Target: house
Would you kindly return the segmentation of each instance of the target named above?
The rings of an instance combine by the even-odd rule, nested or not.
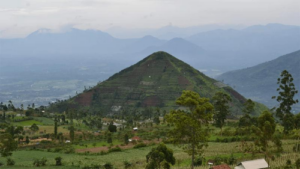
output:
[[[232,169],[226,164],[221,164],[223,165],[219,165],[211,167],[210,169]]]
[[[139,129],[136,127],[134,127],[133,130],[136,131]]]
[[[234,169],[265,169],[269,168],[269,166],[267,162],[266,163],[265,159],[256,159],[258,160],[245,161],[238,164]]]

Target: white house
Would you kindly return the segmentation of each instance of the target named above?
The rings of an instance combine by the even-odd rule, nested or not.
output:
[[[264,160],[266,159],[256,159],[258,160],[245,161],[238,164],[234,169],[265,169],[269,168],[268,165],[268,163]]]
[[[136,127],[134,127],[133,130],[136,131],[139,129]]]

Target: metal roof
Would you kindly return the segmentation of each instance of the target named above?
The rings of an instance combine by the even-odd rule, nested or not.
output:
[[[246,169],[263,169],[268,168],[268,163],[264,160],[266,159],[256,159],[258,160],[245,161],[240,163],[238,166],[242,166]]]

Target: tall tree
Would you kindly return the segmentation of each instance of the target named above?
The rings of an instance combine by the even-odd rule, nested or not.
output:
[[[232,100],[230,96],[228,94],[220,92],[217,92],[212,99],[213,100],[213,104],[215,109],[215,112],[213,117],[215,121],[217,128],[218,126],[221,130],[221,137],[222,135],[222,129],[225,123],[226,117],[230,114],[229,105],[228,105]]]
[[[198,93],[191,91],[183,91],[182,95],[176,100],[176,104],[178,105],[187,107],[188,110],[172,110],[166,117],[166,121],[174,125],[174,127],[169,133],[170,138],[172,139],[174,144],[177,145],[182,146],[191,157],[192,159],[191,168],[194,169],[194,163],[195,155],[202,153],[204,147],[207,146],[207,141],[209,134],[205,127],[212,118],[213,112],[213,105],[209,101],[209,99],[205,98],[201,98]]]
[[[293,129],[294,124],[291,124],[293,120],[293,114],[291,113],[292,107],[294,104],[298,103],[298,100],[293,97],[298,93],[293,82],[293,78],[291,74],[286,70],[284,70],[281,74],[276,83],[280,86],[277,88],[278,93],[279,91],[279,96],[273,96],[272,98],[277,100],[280,104],[278,108],[276,110],[276,116],[280,119],[282,124],[284,128],[284,132],[287,133],[291,130]]]

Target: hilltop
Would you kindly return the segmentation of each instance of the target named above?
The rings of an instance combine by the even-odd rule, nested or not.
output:
[[[175,100],[180,96],[183,90],[192,90],[199,93],[201,97],[206,97],[211,98],[218,90],[230,94],[233,100],[231,104],[232,112],[235,114],[240,114],[242,105],[246,99],[233,89],[205,75],[187,64],[165,52],[156,52],[145,58],[134,65],[127,68],[112,76],[107,80],[85,91],[70,99],[54,104],[49,108],[55,111],[63,111],[67,108],[87,109],[93,113],[117,111],[121,109],[132,108],[138,109],[148,107],[159,107],[163,109],[179,108],[175,104]]]
[[[289,71],[292,75],[294,79],[294,83],[296,87],[296,89],[300,90],[300,50],[291,53],[286,55],[281,56],[274,60],[260,64],[256,66],[244,69],[228,72],[221,75],[216,79],[224,80],[224,83],[234,86],[236,90],[245,96],[265,104],[271,107],[275,106],[278,103],[270,98],[279,94],[276,90],[278,86],[277,82],[277,78],[279,78],[282,71],[285,70]],[[300,108],[299,103],[297,109],[299,112]],[[300,99],[299,94],[298,94],[297,98]]]

